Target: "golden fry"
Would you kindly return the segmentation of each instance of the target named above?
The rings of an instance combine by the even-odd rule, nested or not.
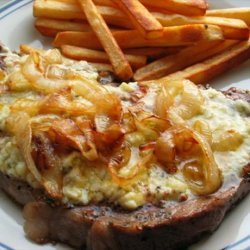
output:
[[[242,42],[215,56],[203,62],[196,64],[185,69],[186,70],[176,72],[156,81],[159,83],[165,81],[176,79],[188,79],[197,84],[207,84],[210,80],[239,65],[249,59],[250,55],[250,41],[245,41],[247,42]],[[142,82],[142,84],[150,84],[150,81],[146,82]]]
[[[237,19],[230,18],[216,17],[205,16],[199,17],[191,17],[180,15],[170,14],[166,14],[155,12],[151,14],[164,26],[173,26],[191,24],[208,24],[217,25],[221,27],[222,28],[225,39],[247,40],[248,40],[249,36],[249,29],[247,25],[244,21]]]
[[[86,16],[89,23],[99,40],[107,54],[113,67],[114,71],[119,78],[123,80],[129,80],[133,76],[133,72],[129,64],[120,48],[112,34],[107,25],[98,11],[92,0],[78,0]]]
[[[100,71],[112,71],[122,80],[129,80],[133,74],[131,67],[136,70],[134,79],[148,85],[150,80],[157,79],[161,81],[182,78],[186,78],[198,83],[204,83],[215,76],[244,61],[250,56],[249,39],[250,8],[238,8],[214,10],[207,10],[206,0],[75,0],[34,0],[34,16],[37,17],[35,24],[36,29],[45,36],[55,37],[53,45],[60,48],[65,56],[78,60],[87,60]],[[20,45],[21,53],[29,53],[34,50],[26,45]],[[125,28],[126,30],[111,29],[108,25]],[[156,61],[146,65],[147,59]],[[246,43],[238,40],[248,40]],[[87,20],[87,23],[82,20]]]
[[[205,0],[184,0],[186,1],[180,0],[158,0],[154,1],[150,0],[140,0],[141,3],[147,7],[150,11],[153,9],[166,13],[168,12],[181,14],[189,16],[201,16],[205,14],[207,8],[207,4]],[[113,0],[93,0],[94,3],[101,6],[117,7]],[[77,0],[50,0],[53,1],[60,2],[77,6],[78,4]]]
[[[134,75],[134,79],[137,81],[149,80],[158,79],[162,77],[177,71],[196,63],[206,59],[226,49],[231,46],[235,45],[239,41],[232,41],[219,41],[205,42],[201,42],[196,45],[187,48],[182,50],[178,53],[174,55],[171,55],[155,61],[149,64],[144,67],[137,70]]]
[[[150,12],[137,0],[113,0],[127,15],[133,24],[136,29],[146,38],[150,39],[154,39],[162,36],[163,34],[163,28],[162,26]]]
[[[88,63],[95,68],[98,72],[105,71],[113,72],[113,70],[112,65],[108,64],[100,63]]]
[[[65,1],[53,1],[39,0],[35,0],[33,7],[33,13],[35,17],[47,18],[54,19],[72,20],[76,19],[81,20],[83,19],[86,20],[86,16],[81,10],[79,4],[69,2]],[[102,16],[107,23],[121,27],[127,28],[131,28],[132,24],[127,20],[123,12],[116,8],[107,6],[97,6],[98,11]]]
[[[35,22],[35,26],[38,31],[45,36],[49,36],[52,37],[56,36],[57,33],[63,31],[92,31],[92,30],[88,23],[78,22],[74,22],[62,20],[53,19],[43,18],[37,18]]]
[[[145,56],[150,58],[151,59],[157,59],[167,55],[174,54],[178,52],[185,47],[182,46],[180,47],[159,47],[143,48],[129,49],[125,49],[124,51],[126,54],[139,55]]]
[[[94,3],[98,5],[109,6],[115,7],[116,6],[113,2],[112,0],[94,0]]]
[[[223,39],[223,35],[221,30],[218,26],[210,25],[192,24],[194,25],[188,25],[169,27],[165,27],[163,30],[163,37],[156,39],[145,39],[135,30],[114,31],[112,33],[120,47],[124,49],[130,48],[151,47],[174,46],[178,46],[189,45],[201,41],[219,40]],[[90,32],[61,32],[57,34],[57,35],[53,43],[55,47],[60,47],[65,44],[78,46],[93,49],[103,49],[100,43],[94,34]]]
[[[113,0],[93,0],[94,3],[98,5],[109,6],[115,7],[115,4],[111,1]],[[63,2],[75,4],[78,4],[77,0],[55,0],[53,1]]]
[[[250,25],[250,7],[246,7],[244,8],[236,8],[224,9],[208,10],[206,13],[207,16],[223,17],[228,18],[233,18],[243,20],[249,27]]]
[[[181,14],[189,16],[201,16],[205,14],[207,8],[207,4],[205,0],[184,0],[186,1],[180,0],[154,0],[156,1],[150,0],[140,0],[144,5],[155,8],[162,9],[175,13]]]
[[[68,45],[62,45],[61,49],[63,54],[64,55],[69,58],[77,60],[85,60],[89,62],[106,63],[110,63],[109,59],[106,53],[102,51],[93,50],[74,46]],[[125,55],[126,58],[130,64],[133,69],[137,69],[142,67],[146,65],[147,60],[147,56],[133,55]]]
[[[35,26],[36,28],[42,35],[50,37],[54,37],[58,34],[57,33],[64,31],[82,31],[86,32],[88,31],[92,31],[92,29],[89,25],[88,23],[78,22],[73,22],[65,20],[52,19],[42,18],[37,18],[35,22]],[[113,31],[118,30],[122,30],[115,27],[111,27],[109,28]]]
[[[86,20],[86,16],[81,13],[80,7],[78,3],[74,1],[57,1],[35,0],[34,5],[34,10],[33,12],[35,17],[39,17],[55,19],[62,19],[67,20],[78,19],[82,19]],[[102,6],[96,6],[99,12],[107,23],[121,27],[128,28],[133,28],[132,23],[128,20],[126,16],[120,9],[113,6],[106,6],[100,5]],[[164,1],[166,6],[175,6],[166,4],[168,1],[173,2],[180,0],[161,0],[153,1],[149,0],[152,5],[157,5],[159,1],[158,12],[166,12],[166,10],[160,7],[161,5],[160,1]],[[183,1],[181,5],[186,5]],[[202,14],[195,14],[200,16],[204,14]],[[147,2],[148,0],[142,0]],[[143,15],[143,21],[145,18]],[[189,6],[187,10],[191,7]],[[181,14],[186,14],[184,13],[180,13]],[[174,13],[178,13],[178,11]],[[112,0],[115,1],[119,0]],[[133,0],[126,0],[131,1]]]

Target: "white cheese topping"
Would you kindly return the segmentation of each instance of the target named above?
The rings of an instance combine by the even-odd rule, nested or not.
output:
[[[178,200],[181,194],[185,194],[189,195],[191,193],[181,174],[178,172],[175,174],[169,174],[161,167],[155,163],[151,165],[143,171],[137,176],[136,180],[125,186],[120,186],[114,182],[106,166],[95,166],[95,164],[86,163],[79,152],[74,152],[61,158],[62,165],[61,166],[65,173],[63,180],[63,201],[75,204],[87,204],[91,202],[97,203],[104,201],[130,209],[135,209],[144,204],[149,200],[156,203],[169,199]],[[198,120],[205,121],[209,126],[212,132],[213,140],[218,140],[228,133],[233,130],[242,136],[243,141],[235,150],[219,151],[214,150],[215,159],[225,179],[228,175],[235,174],[239,175],[243,166],[250,162],[250,104],[243,100],[233,101],[227,98],[221,93],[212,89],[200,90],[205,100],[205,102],[201,109],[200,114],[193,117],[186,122],[191,126]],[[14,138],[8,137],[0,139],[0,171],[5,173],[25,180],[34,187],[39,186],[25,165]],[[10,112],[9,105],[16,100],[27,96],[34,100],[39,98],[36,92],[22,92],[0,97],[0,129],[4,131],[5,121]],[[123,107],[128,108],[131,104],[130,97],[133,92],[139,89],[137,83],[123,83],[119,87],[105,86],[107,90],[116,94],[121,98]],[[97,72],[85,62],[81,62],[77,63],[71,60],[67,60],[63,65],[57,65],[56,67],[64,69],[66,68],[77,74],[81,74],[90,79],[97,79]],[[20,61],[26,59],[6,50],[0,54],[4,56],[8,74],[20,68]],[[139,102],[144,103],[144,109],[149,112],[153,112],[156,96],[157,98],[157,89],[153,85],[144,97]],[[120,170],[120,174],[125,176],[130,174],[137,159],[135,149],[134,154],[126,168]],[[76,97],[77,101],[87,104],[86,100]],[[40,119],[41,116],[32,119]]]
[[[234,173],[239,173],[243,166],[247,165],[250,161],[250,123],[249,114],[250,104],[242,100],[234,101],[225,97],[223,94],[213,89],[202,90],[202,95],[206,98],[206,102],[203,108],[202,114],[192,118],[190,121],[191,124],[198,120],[206,121],[209,125],[212,132],[213,139],[216,140],[221,138],[230,131],[235,131],[244,137],[244,142],[234,151],[230,151],[222,152],[214,151],[214,155],[218,165],[221,169],[224,175]]]

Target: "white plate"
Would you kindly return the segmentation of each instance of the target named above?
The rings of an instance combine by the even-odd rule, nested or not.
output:
[[[33,27],[32,4],[32,0],[15,0],[7,2],[9,3],[0,8],[0,40],[12,49],[18,49],[19,44],[26,43],[39,47],[43,46],[48,47],[51,41],[39,35]],[[250,215],[249,211],[250,205],[250,197],[248,196],[229,214],[216,232],[190,248],[193,250],[217,250],[225,248],[230,250],[237,249],[237,250],[250,249]],[[23,220],[20,208],[0,191],[0,250],[8,250],[12,249],[21,250],[61,250],[70,248],[58,244],[54,245],[39,246],[29,241],[25,236],[23,230]],[[218,89],[234,86],[241,88],[249,89],[250,85],[250,60],[248,62],[209,83],[214,87]],[[216,8],[243,7],[250,7],[250,0],[210,0],[209,2],[211,7]],[[7,1],[0,0],[0,4]]]

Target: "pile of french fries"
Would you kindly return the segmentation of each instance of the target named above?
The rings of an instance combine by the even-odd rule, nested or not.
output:
[[[208,10],[208,3],[204,0],[82,0],[34,0],[34,6],[35,26],[42,35],[54,38],[53,46],[59,48],[66,57],[77,60],[85,60],[96,66],[98,70],[111,71],[121,80],[136,80],[146,84],[153,80],[159,79],[159,81],[169,79],[187,78],[198,84],[202,84],[216,76],[250,58],[250,42],[249,38],[250,8],[240,8],[213,10]]]

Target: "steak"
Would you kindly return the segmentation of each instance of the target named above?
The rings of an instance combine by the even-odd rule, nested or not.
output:
[[[242,174],[241,178],[233,175],[225,181],[222,187],[215,193],[211,195],[199,197],[195,197],[183,202],[166,202],[163,207],[158,207],[151,204],[148,204],[134,211],[127,211],[104,204],[99,205],[77,206],[65,206],[59,205],[44,194],[42,190],[34,189],[24,182],[0,173],[0,187],[17,202],[24,206],[25,230],[29,238],[39,243],[45,243],[51,241],[62,242],[70,245],[78,249],[101,250],[145,250],[182,249],[199,240],[203,235],[213,232],[219,226],[227,212],[250,191],[250,163],[242,169]],[[242,91],[232,88],[223,93],[228,97],[234,99],[242,99],[250,101],[250,97],[249,92]]]
[[[32,189],[25,183],[2,174],[0,176],[0,187],[15,200],[24,206],[24,216],[26,220],[25,231],[31,239],[39,243],[45,243],[49,241],[58,241],[66,243],[78,249],[104,250],[108,249],[121,250],[143,249],[148,250],[155,249],[177,249],[186,247],[200,239],[204,234],[212,232],[219,226],[227,212],[250,191],[250,177],[249,165],[244,169],[248,169],[244,178],[240,181],[235,177],[218,192],[212,195],[176,204],[168,204],[165,208],[161,208],[148,204],[133,212],[120,211],[104,205],[98,206],[67,207],[57,206],[52,204],[44,198],[41,191]]]
[[[248,102],[250,102],[250,95],[249,91],[243,90],[238,89],[234,87],[232,87],[226,91],[223,91],[223,94],[229,98],[233,100],[237,100],[239,99],[244,100]]]

